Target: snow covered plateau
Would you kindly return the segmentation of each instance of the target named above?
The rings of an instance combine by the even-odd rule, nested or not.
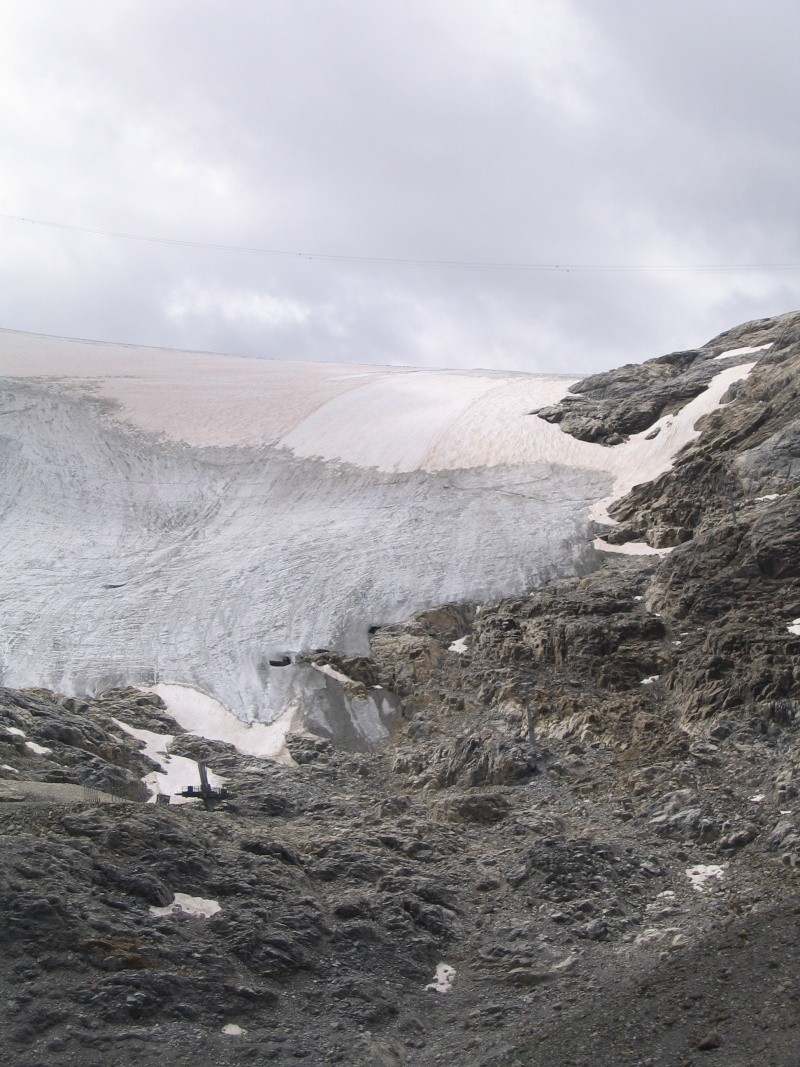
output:
[[[367,652],[369,628],[448,601],[484,600],[526,591],[549,577],[590,569],[602,545],[588,537],[588,518],[603,518],[608,501],[669,468],[674,454],[695,435],[694,425],[753,364],[720,369],[706,391],[678,412],[614,449],[578,441],[530,412],[560,400],[575,378],[486,371],[439,371],[249,359],[87,342],[0,331],[0,534],[4,548],[0,584],[0,683],[12,687],[43,686],[68,694],[93,693],[114,684],[180,686],[212,697],[244,722],[285,723],[293,714],[344,715],[363,742],[379,741],[392,710],[380,692],[365,702],[350,697],[336,677],[309,666],[279,666],[280,660],[317,647]]]

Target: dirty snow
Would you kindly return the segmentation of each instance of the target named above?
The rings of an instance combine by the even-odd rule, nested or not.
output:
[[[468,650],[467,645],[469,634],[452,642],[449,647],[449,651],[464,655]]]
[[[199,790],[200,784],[199,768],[197,762],[185,757],[169,754],[169,747],[174,739],[174,735],[163,734],[148,730],[135,728],[116,719],[112,719],[118,727],[144,745],[144,754],[160,766],[162,771],[154,771],[144,776],[142,780],[150,793],[149,803],[154,803],[159,794],[169,795],[169,804],[195,803],[193,799],[175,795],[191,786]],[[214,788],[220,788],[224,783],[225,779],[216,774],[209,768],[207,771],[209,784]]]
[[[162,907],[150,906],[149,910],[152,916],[166,916],[178,910],[195,917],[204,918],[209,918],[221,910],[220,904],[216,900],[197,897],[182,893],[175,893],[173,900],[170,904]]]
[[[19,771],[11,765],[1,764],[2,769],[14,773],[18,775]]]
[[[765,793],[760,793],[748,798],[752,803],[762,803],[765,799]]]
[[[222,1033],[228,1036],[243,1036],[248,1031],[237,1024],[229,1023],[222,1027]]]
[[[447,993],[451,991],[456,973],[455,968],[445,962],[441,962],[437,965],[435,979],[430,983],[424,987],[424,991],[433,991],[441,993]]]
[[[724,866],[713,864],[699,864],[686,869],[686,874],[693,888],[699,892],[704,892],[713,882],[722,880],[724,877]]]

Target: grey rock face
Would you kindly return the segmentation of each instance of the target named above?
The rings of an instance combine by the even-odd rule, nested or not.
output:
[[[609,445],[619,444],[631,434],[645,430],[666,413],[676,411],[702,392],[719,367],[710,362],[701,350],[674,353],[641,364],[630,365],[587,378],[571,387],[571,394],[558,404],[538,411],[539,417],[561,426],[564,431],[579,439]]]
[[[701,393],[721,367],[749,362],[755,357],[748,352],[736,354],[738,348],[752,349],[767,345],[780,349],[796,338],[800,315],[793,313],[773,319],[757,320],[720,335],[700,349],[678,352],[637,364],[629,365],[589,377],[571,387],[570,394],[558,404],[538,411],[537,416],[561,426],[563,430],[581,440],[596,442],[612,446],[620,443],[631,434],[644,431],[663,415],[675,412]],[[734,353],[722,363],[715,361],[727,351]]]

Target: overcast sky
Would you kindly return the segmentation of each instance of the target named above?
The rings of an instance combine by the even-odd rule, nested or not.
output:
[[[54,334],[286,358],[585,373],[699,344],[740,321],[800,308],[800,271],[671,272],[503,269],[485,264],[606,265],[800,264],[800,64],[800,6],[796,0],[231,0],[0,0],[0,214],[173,240],[312,254],[277,256],[126,240],[0,219],[0,326]]]

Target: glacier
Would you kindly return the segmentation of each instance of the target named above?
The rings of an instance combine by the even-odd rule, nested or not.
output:
[[[490,371],[447,371],[250,359],[57,338],[0,330],[0,535],[4,544],[0,591],[0,681],[8,687],[43,686],[68,694],[93,693],[114,685],[183,687],[214,698],[243,722],[275,723],[296,711],[349,724],[353,742],[375,743],[394,712],[389,695],[371,694],[368,707],[357,707],[335,678],[293,661],[298,653],[321,647],[361,653],[368,651],[368,629],[448,601],[484,601],[524,592],[550,578],[590,570],[599,558],[587,526],[590,516],[604,518],[608,501],[668,468],[677,450],[695,435],[694,425],[753,364],[720,370],[705,393],[662,422],[658,436],[641,434],[614,449],[575,440],[530,412],[561,399],[575,378]]]

